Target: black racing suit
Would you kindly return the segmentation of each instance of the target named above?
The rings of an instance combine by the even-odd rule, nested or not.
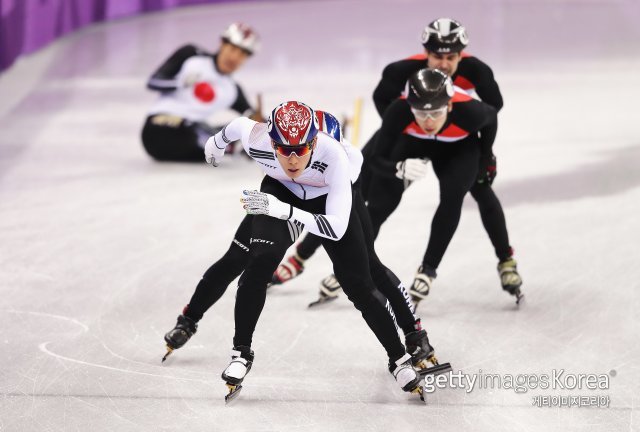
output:
[[[251,346],[253,333],[265,302],[267,285],[292,241],[286,221],[263,215],[247,215],[241,223],[227,252],[205,272],[184,312],[185,315],[197,322],[209,308],[223,295],[231,281],[241,274],[238,287],[235,311],[236,330],[233,342],[235,346]],[[359,311],[386,350],[392,363],[406,353],[398,337],[390,316],[384,306],[386,301],[375,288],[371,276],[363,232],[354,199],[347,230],[339,241],[323,238],[321,242],[334,265],[334,271],[346,295]],[[326,195],[307,200],[300,199],[275,179],[265,175],[260,190],[296,207],[317,214],[323,214],[325,210]]]
[[[396,178],[397,162],[410,158],[428,158],[432,163],[440,188],[440,202],[433,218],[428,246],[422,264],[436,270],[458,225],[464,197],[475,182],[481,155],[490,154],[497,130],[497,114],[494,108],[463,93],[456,92],[452,101],[452,109],[441,129],[434,135],[428,135],[418,126],[406,100],[397,98],[384,113],[382,125],[369,152],[369,167],[373,173],[369,186],[369,195],[368,208],[374,228],[379,227],[398,205],[404,189],[404,182]]]

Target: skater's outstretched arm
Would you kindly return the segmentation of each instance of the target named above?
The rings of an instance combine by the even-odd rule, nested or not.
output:
[[[149,79],[147,83],[147,88],[158,91],[165,92],[176,90],[180,85],[178,75],[185,61],[191,57],[199,55],[200,51],[195,45],[185,45],[172,54],[153,74]]]
[[[226,146],[235,141],[241,141],[245,150],[248,144],[250,134],[257,122],[246,117],[238,117],[232,121],[219,132],[208,139],[205,145],[205,158],[206,162],[217,167],[224,154]]]

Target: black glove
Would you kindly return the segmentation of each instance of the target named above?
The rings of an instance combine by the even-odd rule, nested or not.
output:
[[[496,158],[492,153],[487,155],[481,155],[479,169],[476,181],[480,184],[486,184],[491,185],[493,182],[497,174],[497,162]]]

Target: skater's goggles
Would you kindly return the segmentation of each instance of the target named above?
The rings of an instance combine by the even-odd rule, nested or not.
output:
[[[294,154],[298,157],[302,157],[308,154],[313,148],[314,140],[309,142],[296,145],[287,145],[279,144],[273,141],[272,142],[275,149],[277,153],[287,158]]]
[[[429,110],[423,110],[412,108],[410,108],[415,118],[419,120],[424,121],[430,118],[433,120],[436,120],[441,118],[447,113],[448,109],[448,104],[440,108]]]

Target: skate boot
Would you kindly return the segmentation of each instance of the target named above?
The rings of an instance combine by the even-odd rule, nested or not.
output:
[[[164,339],[166,343],[167,352],[162,360],[163,363],[174,350],[182,347],[197,331],[197,323],[190,318],[180,314],[177,319],[176,327],[165,334]]]
[[[335,277],[335,275],[331,274],[322,280],[320,288],[319,296],[318,300],[310,303],[308,306],[309,308],[320,305],[336,299],[338,296],[341,289],[341,285]]]
[[[437,275],[435,270],[429,267],[420,266],[417,272],[412,285],[410,291],[411,298],[417,308],[419,302],[424,299],[428,295],[430,290]]]
[[[430,345],[427,333],[424,329],[412,332],[405,335],[405,343],[407,351],[411,356],[411,360],[413,365],[421,376],[430,375],[437,375],[448,372],[452,369],[450,363],[446,363],[440,364],[434,354],[434,348]],[[431,362],[431,366],[427,365]]]
[[[423,402],[424,400],[424,390],[421,384],[422,379],[413,367],[411,363],[411,354],[405,354],[404,356],[392,363],[389,363],[389,370],[397,382],[401,387],[403,391],[418,394]]]
[[[231,361],[228,367],[223,372],[221,376],[225,382],[230,392],[225,396],[225,403],[228,403],[234,400],[240,392],[242,388],[241,384],[251,368],[254,358],[254,353],[248,346],[238,346],[233,348],[231,355]]]
[[[521,292],[521,286],[523,282],[517,270],[517,261],[512,257],[511,257],[499,263],[497,267],[501,282],[502,288],[510,294],[516,297],[516,304],[520,304],[520,303],[524,296]]]
[[[300,275],[304,270],[304,260],[296,254],[286,259],[283,263],[280,264],[272,276],[271,285],[277,285],[282,284]]]

